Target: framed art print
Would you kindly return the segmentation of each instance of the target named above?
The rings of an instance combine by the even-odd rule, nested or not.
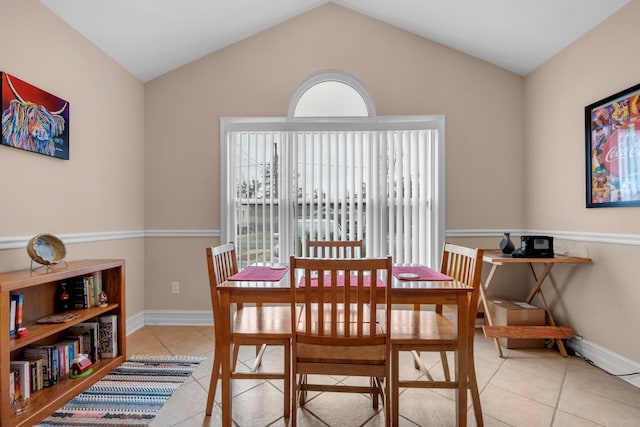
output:
[[[0,88],[2,119],[2,144],[8,146],[66,160],[69,160],[69,106],[68,102],[4,72],[0,72]]]
[[[586,204],[588,208],[597,207],[640,206],[640,83],[585,107],[586,163]]]

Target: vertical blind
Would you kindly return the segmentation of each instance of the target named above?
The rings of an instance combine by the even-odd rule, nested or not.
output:
[[[395,263],[417,263],[431,265],[434,258],[434,238],[433,191],[434,185],[431,167],[438,143],[439,129],[385,130],[288,130],[284,131],[236,130],[226,132],[227,174],[227,225],[233,232],[231,238],[236,244],[240,264],[286,262],[291,254],[302,255],[306,240],[364,240],[364,256],[379,256],[392,255]]]

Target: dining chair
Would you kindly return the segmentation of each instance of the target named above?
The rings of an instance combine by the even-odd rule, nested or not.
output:
[[[419,305],[415,305],[410,309],[392,308],[390,335],[391,339],[392,369],[392,417],[394,426],[399,424],[399,388],[458,388],[460,383],[455,379],[451,381],[445,351],[457,351],[457,333],[455,321],[445,316],[441,305],[436,306],[434,310],[422,310]],[[481,277],[483,250],[444,243],[440,271],[457,281],[474,289],[470,293],[467,317],[469,330],[467,355],[458,354],[457,357],[468,357],[468,386],[471,394],[477,426],[484,426],[474,363],[474,333]],[[415,363],[428,380],[404,381],[399,379],[399,352],[411,352]],[[444,381],[435,381],[419,358],[419,351],[441,352],[445,376]]]
[[[359,258],[363,256],[363,240],[349,240],[345,241],[335,240],[306,240],[306,257],[325,258]]]
[[[339,240],[306,240],[305,247],[305,256],[313,258],[361,258],[363,253],[363,240],[349,240],[345,241]],[[299,393],[299,403],[301,406],[305,404],[306,392]],[[379,406],[378,399],[372,397],[373,408],[377,410]],[[300,381],[304,383],[306,380],[306,376],[301,376]]]
[[[292,398],[292,412],[291,425],[295,427],[297,422],[297,404],[302,393],[309,391],[363,393],[371,394],[376,401],[381,395],[385,411],[385,424],[390,426],[390,345],[388,328],[391,305],[391,257],[381,258],[306,258],[290,257],[291,310],[299,310],[292,320],[292,375],[294,379]],[[323,381],[315,382],[318,376],[352,376],[373,378],[369,385],[355,385]],[[380,312],[384,315],[382,319],[377,317]]]
[[[244,306],[236,303],[236,309],[231,321],[232,329],[230,346],[233,347],[233,364],[231,368],[231,379],[282,379],[284,391],[284,417],[288,419],[290,415],[290,389],[291,385],[290,366],[291,312],[289,306]],[[219,246],[206,248],[207,262],[214,321],[214,333],[215,339],[214,358],[206,407],[206,416],[211,415],[218,380],[221,374],[222,355],[218,351],[222,346],[222,324],[218,286],[238,271],[235,244],[231,242]],[[257,362],[249,372],[236,372],[236,365],[238,354],[238,348],[243,345],[249,345],[258,348],[268,345],[274,345],[283,346],[284,352],[283,371],[274,373],[257,371]],[[260,350],[260,357],[264,351]]]

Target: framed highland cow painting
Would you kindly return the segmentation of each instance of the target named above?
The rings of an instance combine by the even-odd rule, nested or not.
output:
[[[57,158],[69,160],[69,106],[68,102],[17,78],[5,72],[0,72],[0,90],[2,117],[2,145],[13,147]]]

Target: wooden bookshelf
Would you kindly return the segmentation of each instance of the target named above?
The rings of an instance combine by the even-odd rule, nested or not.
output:
[[[125,305],[125,283],[124,260],[80,260],[59,264],[49,269],[43,267],[35,271],[28,270],[0,273],[0,320],[0,427],[13,426],[30,426],[36,424],[81,392],[106,375],[110,371],[124,362],[126,354]],[[66,330],[70,327],[105,314],[116,314],[118,318],[117,345],[119,354],[114,358],[105,358],[92,366],[94,372],[86,377],[75,379],[61,378],[56,385],[32,393],[27,411],[17,416],[9,404],[9,364],[11,360],[21,360],[25,347],[34,344],[53,344],[64,338]],[[95,307],[68,311],[80,316],[65,323],[47,324],[37,324],[38,319],[55,313],[55,294],[60,282],[76,277],[98,273],[102,275],[102,288],[108,295],[108,307]],[[27,336],[19,339],[9,334],[9,316],[10,298],[11,291],[24,294],[23,324],[29,331]]]

